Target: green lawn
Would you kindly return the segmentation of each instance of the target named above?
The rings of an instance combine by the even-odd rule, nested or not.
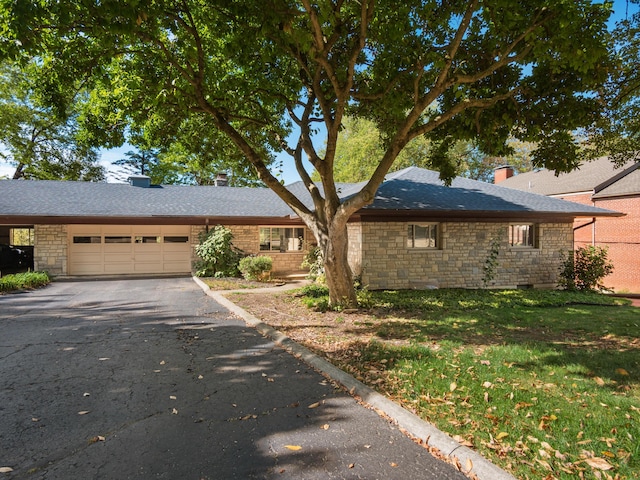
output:
[[[351,354],[339,356],[340,366],[477,451],[521,479],[560,478],[638,478],[640,474],[640,308],[629,307],[627,301],[604,295],[532,290],[496,291],[435,290],[422,292],[402,291],[368,293],[366,301],[376,314],[374,320],[367,322],[374,334],[370,339],[349,345]]]
[[[19,273],[6,275],[0,278],[0,293],[26,289],[38,288],[47,284],[51,281],[49,275],[44,272],[26,272],[24,273]]]

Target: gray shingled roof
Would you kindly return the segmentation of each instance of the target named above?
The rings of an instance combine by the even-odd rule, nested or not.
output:
[[[487,183],[459,177],[455,178],[449,188],[443,184],[437,172],[413,167],[390,174],[378,190],[374,203],[368,206],[364,210],[405,211],[417,210],[434,212],[497,213],[536,213],[587,216],[610,215],[611,211],[561,200],[541,195],[503,187]]]
[[[606,183],[611,179],[637,167],[636,161],[630,161],[617,169],[608,157],[601,157],[590,162],[586,162],[574,171],[556,176],[554,172],[544,169],[518,174],[499,183],[501,187],[511,188],[543,195],[557,195],[584,192],[592,192],[599,186]],[[639,193],[640,187],[640,182],[635,184],[635,189],[626,187],[634,193]],[[614,196],[617,188],[611,188],[608,192]]]
[[[101,217],[113,218],[124,217],[144,218],[159,217],[252,217],[273,218],[294,216],[293,211],[269,189],[197,186],[160,186],[148,188],[136,187],[126,184],[50,181],[0,180],[0,216]],[[450,187],[446,187],[435,172],[415,167],[410,167],[389,175],[378,191],[373,204],[365,207],[364,211],[389,213],[393,212],[487,214],[503,213],[516,214],[558,214],[570,216],[596,216],[617,214],[610,211],[457,177]],[[362,183],[338,185],[342,199],[352,195],[362,187]],[[301,181],[288,187],[311,207],[311,199],[301,183]]]
[[[293,214],[292,210],[275,196],[271,190],[264,188],[247,188],[191,186],[154,186],[149,188],[135,187],[128,184],[95,183],[85,182],[10,180],[0,181],[0,215],[32,216],[141,217],[284,217]]]

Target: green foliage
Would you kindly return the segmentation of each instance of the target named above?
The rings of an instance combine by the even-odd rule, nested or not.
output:
[[[48,284],[51,280],[49,276],[46,272],[27,272],[23,273],[11,274],[0,277],[0,292],[7,292],[24,289],[31,289],[41,287]]]
[[[6,161],[15,167],[13,178],[19,178],[45,180],[74,180],[97,181],[104,180],[104,168],[98,164],[98,152],[80,141],[78,137],[77,110],[79,106],[79,95],[68,94],[59,109],[50,108],[43,99],[39,76],[47,72],[46,66],[31,61],[22,67],[5,62],[0,65],[0,159]]]
[[[500,247],[500,239],[495,238],[490,241],[490,249],[485,261],[483,268],[483,286],[486,288],[495,278],[496,272],[498,265],[498,258]]]
[[[602,279],[613,271],[613,265],[608,259],[608,251],[607,247],[591,246],[578,248],[574,253],[568,253],[563,262],[562,269],[560,273],[560,286],[569,290],[606,290],[605,286],[601,284]]]
[[[309,268],[309,272],[307,278],[317,283],[324,284],[324,264],[321,250],[317,245],[315,247],[308,249],[304,256],[303,261],[301,264],[301,268],[305,269]]]
[[[268,256],[248,256],[241,259],[239,263],[239,269],[245,279],[250,280],[257,280],[261,281],[268,278],[272,267],[272,258]]]
[[[238,265],[243,255],[242,251],[232,245],[233,235],[231,230],[221,225],[217,225],[208,232],[203,232],[200,236],[199,243],[195,248],[196,253],[201,259],[195,264],[196,276],[203,277],[234,277],[239,275]]]

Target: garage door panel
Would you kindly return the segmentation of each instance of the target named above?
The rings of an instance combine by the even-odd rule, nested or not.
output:
[[[94,225],[69,225],[69,273],[73,275],[127,274],[189,273],[191,269],[191,255],[189,239],[190,226],[170,226],[146,225],[142,226]]]

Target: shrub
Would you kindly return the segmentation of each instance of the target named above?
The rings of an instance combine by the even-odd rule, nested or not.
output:
[[[247,256],[249,257],[242,258],[239,263],[239,269],[245,279],[250,280],[262,280],[267,279],[272,268],[272,258],[267,256]]]
[[[37,288],[46,285],[50,282],[50,276],[45,272],[26,272],[24,273],[10,274],[0,278],[0,292],[4,292],[25,289]]]
[[[196,276],[203,277],[233,277],[239,275],[238,264],[244,253],[232,245],[233,235],[230,229],[220,225],[217,225],[208,232],[202,232],[199,239],[199,243],[195,248],[195,252],[201,259],[195,263]]]
[[[601,283],[601,280],[613,271],[613,266],[607,257],[607,248],[595,246],[588,246],[577,249],[572,255],[570,252],[564,260],[560,276],[559,286],[569,290],[607,290]]]
[[[306,252],[301,265],[301,268],[308,268],[309,272],[307,278],[318,283],[324,283],[324,264],[321,250],[317,245]]]

